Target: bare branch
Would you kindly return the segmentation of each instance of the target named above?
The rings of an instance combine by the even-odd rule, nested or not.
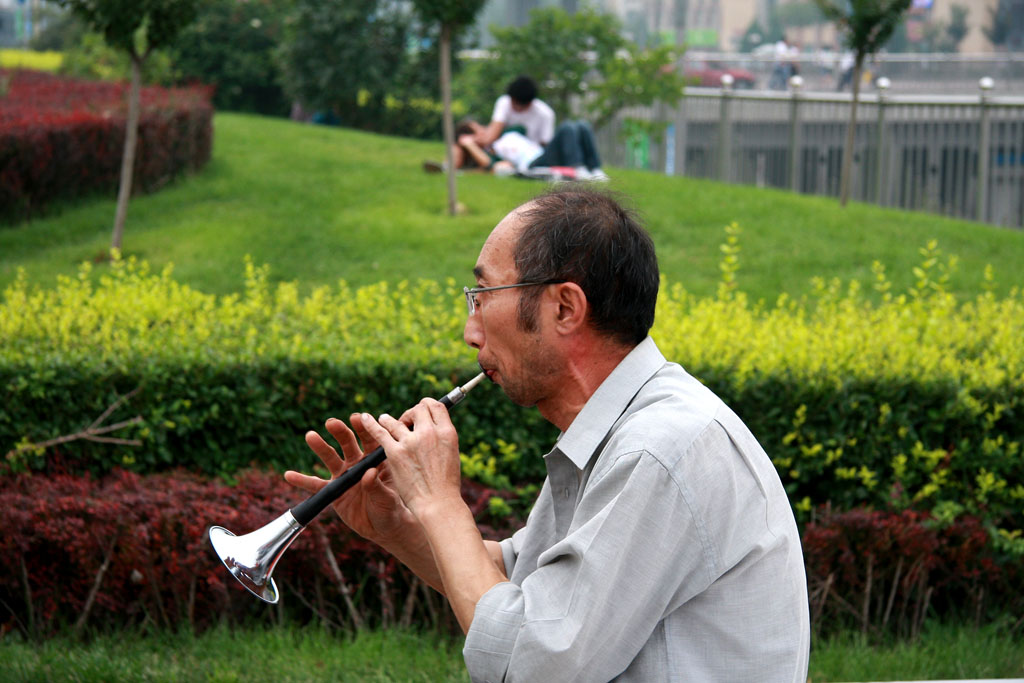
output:
[[[99,568],[82,610],[73,628],[76,634],[80,633],[86,622],[96,597],[102,584],[103,579],[109,567],[119,536],[115,535],[110,544],[104,556],[103,562]]]
[[[128,393],[120,397],[103,412],[86,430],[87,431],[91,430],[97,427],[115,410],[141,390],[141,385],[140,385]]]
[[[142,441],[135,439],[127,439],[100,436],[129,426],[141,423],[144,419],[139,416],[109,425],[101,426],[104,421],[117,409],[141,389],[141,385],[128,393],[121,396],[87,427],[80,431],[40,442],[23,444],[7,452],[5,457],[9,459],[22,452],[36,450],[45,450],[54,446],[78,440],[86,440],[96,442],[135,446],[142,446]]]

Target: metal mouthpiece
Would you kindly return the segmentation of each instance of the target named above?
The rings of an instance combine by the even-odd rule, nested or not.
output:
[[[479,384],[486,376],[483,371],[462,386],[454,389],[445,396],[440,401],[450,408],[463,400],[470,390]]]

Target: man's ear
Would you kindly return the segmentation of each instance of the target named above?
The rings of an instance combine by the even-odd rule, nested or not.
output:
[[[572,332],[582,326],[586,321],[589,305],[585,294],[578,284],[571,282],[566,282],[551,286],[556,312],[555,321],[556,327],[562,332]]]

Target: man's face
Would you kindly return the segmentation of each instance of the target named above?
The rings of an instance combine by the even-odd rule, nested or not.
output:
[[[548,395],[548,389],[559,367],[544,340],[547,328],[541,315],[533,332],[525,332],[518,323],[518,304],[525,288],[512,288],[478,294],[479,307],[475,314],[467,319],[464,331],[464,338],[467,344],[478,350],[478,362],[489,378],[500,386],[513,402],[522,406],[534,406]],[[485,242],[474,270],[478,286],[485,287],[512,284],[520,282],[514,262],[514,251],[520,228],[520,220],[515,210],[499,223]]]
[[[512,99],[510,103],[513,110],[520,113],[527,111],[530,107],[532,103],[525,103],[525,104],[514,99]]]

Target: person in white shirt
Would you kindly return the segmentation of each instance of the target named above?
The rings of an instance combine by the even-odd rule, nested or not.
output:
[[[476,135],[476,141],[481,147],[486,148],[499,138],[506,129],[515,126],[523,127],[527,138],[542,146],[549,144],[555,135],[555,113],[549,105],[537,97],[538,91],[536,83],[529,76],[518,76],[509,86],[505,94],[499,97],[495,104],[490,123]]]
[[[545,148],[517,130],[507,130],[485,150],[476,141],[485,128],[473,119],[469,118],[462,120],[457,129],[457,148],[454,156],[456,167],[475,166],[491,171],[498,175],[509,175],[513,173],[531,176],[530,169],[545,169],[553,167],[564,167],[573,169],[571,178],[579,180],[608,180],[607,176],[600,167],[600,159],[590,126],[583,122],[573,122],[560,126],[551,143]]]
[[[486,127],[469,118],[462,120],[456,132],[456,142],[453,154],[454,168],[476,166],[501,173],[509,171],[506,165],[496,165],[498,159],[508,161],[517,173],[526,174],[530,168],[566,167],[573,169],[572,178],[582,180],[606,180],[591,127],[584,121],[567,121],[555,130],[555,114],[551,107],[537,97],[537,84],[528,76],[519,76],[509,86],[506,93],[496,100],[490,123]],[[433,163],[424,167],[431,171],[443,170],[440,165]]]

